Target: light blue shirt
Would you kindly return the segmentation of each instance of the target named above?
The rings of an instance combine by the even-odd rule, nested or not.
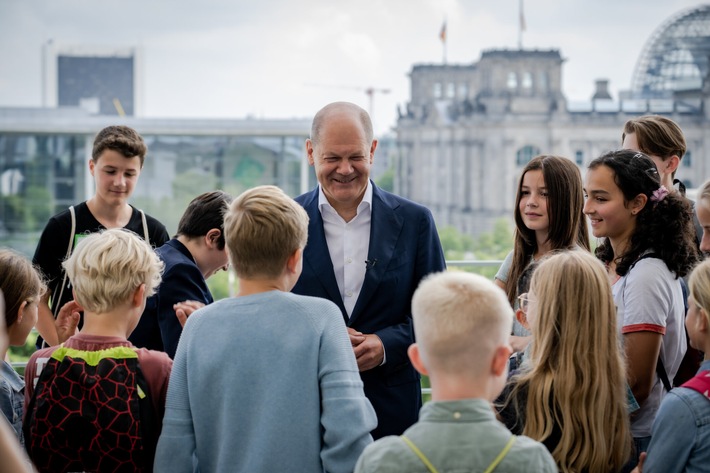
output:
[[[370,433],[376,426],[377,420],[374,410],[363,392],[363,385],[341,313],[335,304],[324,299],[273,291],[240,297],[223,299],[195,312],[187,321],[179,343],[169,383],[163,427],[157,448],[154,472],[193,472],[193,459],[201,472],[252,472],[351,473],[360,454],[372,440]]]
[[[672,473],[679,472],[694,473],[707,472],[710,468],[710,400],[700,393],[692,389],[680,387],[671,390],[662,401],[653,425],[652,436],[643,470],[644,473]],[[699,371],[705,371],[710,370],[710,361],[703,361]]]

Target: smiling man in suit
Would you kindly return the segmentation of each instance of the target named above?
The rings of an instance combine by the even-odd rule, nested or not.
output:
[[[369,115],[361,108],[351,103],[337,102],[326,106],[315,115],[306,148],[309,164],[314,166],[319,185],[316,189],[296,198],[310,216],[308,242],[304,252],[302,275],[292,292],[329,299],[337,304],[343,313],[366,393],[378,416],[378,426],[372,433],[374,438],[400,434],[417,420],[421,401],[420,378],[408,359],[407,349],[414,341],[411,314],[411,298],[419,283],[427,274],[445,270],[445,260],[431,213],[424,207],[379,189],[368,177],[377,145]]]

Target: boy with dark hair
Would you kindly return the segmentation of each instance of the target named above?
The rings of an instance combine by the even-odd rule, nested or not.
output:
[[[33,263],[40,268],[47,279],[48,288],[39,305],[37,329],[48,345],[55,345],[59,342],[54,321],[62,307],[72,299],[71,282],[62,269],[61,264],[70,254],[80,239],[104,229],[115,228],[124,228],[132,231],[156,248],[162,245],[170,238],[163,224],[128,203],[140,175],[147,150],[145,143],[136,131],[126,126],[109,126],[100,131],[95,138],[89,168],[95,182],[95,193],[91,198],[50,218],[44,229],[34,255]],[[37,346],[41,346],[40,338]]]
[[[220,190],[201,194],[191,201],[180,220],[176,237],[172,239],[156,250],[165,266],[162,282],[156,294],[149,298],[144,312],[138,326],[129,339],[135,346],[164,351],[173,359],[185,319],[195,310],[213,302],[213,298],[206,283],[207,279],[221,269],[228,269],[228,259],[223,228],[224,216],[232,199],[230,195]]]
[[[75,301],[84,311],[84,325],[81,332],[71,337],[59,347],[51,347],[35,352],[27,363],[26,376],[24,431],[28,452],[39,472],[78,471],[151,471],[156,443],[160,430],[172,361],[164,353],[133,347],[126,338],[136,326],[145,306],[146,297],[152,294],[160,282],[161,262],[149,245],[132,232],[121,229],[111,229],[84,237],[63,266],[72,281]]]

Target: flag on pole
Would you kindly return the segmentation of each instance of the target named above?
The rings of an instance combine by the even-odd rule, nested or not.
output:
[[[447,27],[446,22],[445,20],[444,22],[441,29],[440,34],[439,36],[441,41],[444,43],[446,42],[446,38],[447,30],[446,32]]]

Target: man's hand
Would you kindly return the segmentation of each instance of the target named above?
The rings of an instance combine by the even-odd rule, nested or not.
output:
[[[182,327],[184,327],[188,317],[195,311],[205,306],[205,304],[201,302],[195,301],[183,301],[185,302],[176,303],[173,307],[175,311],[176,316]]]
[[[382,342],[378,336],[373,334],[364,334],[348,327],[348,332],[357,362],[359,371],[366,371],[381,365],[384,359],[384,347]]]
[[[360,332],[352,328],[348,327],[347,329],[350,340],[351,343],[353,347],[355,347],[359,345],[363,342],[365,341],[366,336]]]
[[[54,322],[57,334],[59,345],[77,333],[77,329],[80,319],[80,313],[84,310],[76,301],[72,300],[63,305]]]

